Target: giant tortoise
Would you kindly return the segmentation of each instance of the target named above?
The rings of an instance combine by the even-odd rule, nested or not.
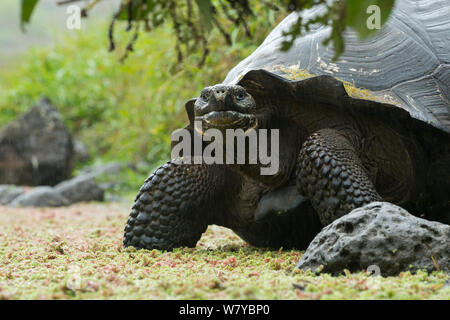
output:
[[[139,191],[125,228],[124,245],[140,248],[169,250],[181,246],[195,246],[207,226],[213,224],[227,227],[254,246],[278,248],[305,248],[323,227],[354,209],[374,201],[387,201],[401,206],[415,215],[445,223],[450,223],[450,22],[450,3],[446,0],[398,0],[389,20],[375,36],[362,42],[352,30],[345,32],[346,50],[336,62],[332,62],[333,49],[321,45],[331,29],[317,25],[305,36],[297,40],[288,52],[279,51],[283,31],[296,21],[298,13],[292,13],[276,27],[256,51],[230,71],[222,84],[206,87],[198,98],[187,101],[186,108],[190,123],[186,128],[192,135],[205,133],[205,128],[245,130],[279,129],[279,169],[274,175],[262,175],[259,169],[265,164],[210,164],[181,163],[173,159],[160,167],[149,176]],[[301,13],[306,19],[318,14],[318,8]],[[201,130],[196,130],[196,120],[203,125]]]

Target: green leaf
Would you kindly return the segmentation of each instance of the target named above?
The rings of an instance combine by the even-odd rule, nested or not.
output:
[[[369,19],[377,13],[375,11],[371,12],[367,11],[370,6],[374,5],[379,8],[380,18],[380,28],[388,19],[391,11],[394,5],[395,0],[347,0],[346,5],[346,24],[354,29],[362,39],[366,38],[377,31],[377,28],[369,28],[368,22],[370,22]]]
[[[210,0],[196,0],[197,6],[198,6],[201,18],[207,30],[211,29],[212,21],[212,6]]]
[[[136,0],[132,0],[131,4],[132,8],[131,12],[132,16],[132,21],[143,20],[147,17],[149,13],[153,10],[156,4],[156,1],[146,0],[148,1]],[[127,5],[126,7],[122,9],[117,18],[119,20],[129,20],[129,9]]]
[[[30,22],[31,16],[34,9],[38,1],[39,0],[22,0],[21,3],[21,18],[20,16],[21,27],[24,32],[25,29],[25,24]]]

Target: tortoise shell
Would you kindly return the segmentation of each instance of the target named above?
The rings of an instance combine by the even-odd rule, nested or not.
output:
[[[307,35],[296,39],[292,47],[287,51],[281,51],[280,46],[284,38],[282,32],[288,30],[291,24],[295,23],[299,14],[305,19],[310,19],[321,12],[322,8],[313,8],[300,13],[292,13],[281,22],[255,51],[230,71],[224,80],[225,84],[238,84],[248,87],[250,82],[254,85],[262,78],[249,71],[263,69],[279,76],[286,80],[300,80],[317,76],[330,76],[341,82],[349,97],[378,102],[371,105],[374,107],[389,104],[406,110],[414,118],[420,120],[450,134],[450,2],[446,0],[397,0],[388,20],[382,28],[373,36],[361,41],[355,31],[349,29],[344,33],[345,43],[345,52],[333,63],[334,50],[330,46],[326,47],[321,44],[331,32],[330,27],[313,26]],[[316,89],[323,95],[328,95],[331,100],[335,92],[324,87]],[[316,82],[320,86],[330,85],[330,80]]]

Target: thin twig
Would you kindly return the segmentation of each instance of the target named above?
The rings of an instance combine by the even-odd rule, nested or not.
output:
[[[432,250],[431,246],[426,243],[424,243],[427,248],[428,248],[431,253],[431,256],[430,254],[433,263],[437,271],[440,271],[440,268],[436,258]]]

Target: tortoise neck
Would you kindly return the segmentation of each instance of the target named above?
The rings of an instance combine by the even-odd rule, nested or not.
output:
[[[241,174],[270,189],[275,189],[291,180],[294,173],[297,156],[304,138],[298,127],[289,121],[273,123],[269,128],[260,128],[256,129],[258,139],[257,144],[257,148],[247,148],[245,156],[246,160],[257,160],[253,162],[249,161],[244,163],[237,161],[228,165],[232,170]]]

